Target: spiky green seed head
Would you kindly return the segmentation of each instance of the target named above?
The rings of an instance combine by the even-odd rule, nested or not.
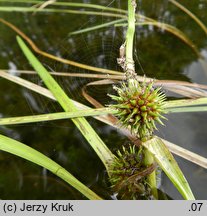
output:
[[[116,104],[110,106],[118,111],[116,115],[119,119],[120,125],[124,127],[130,128],[132,133],[138,136],[143,141],[146,137],[150,137],[156,127],[156,122],[162,124],[161,118],[166,118],[161,115],[165,112],[165,102],[166,98],[165,94],[161,90],[161,88],[153,89],[153,82],[145,83],[147,82],[142,82],[142,83],[135,79],[136,80],[130,80],[127,82],[122,82],[119,88],[118,86],[113,87],[117,91],[117,96],[109,95],[116,103]]]
[[[146,178],[147,174],[149,174],[147,171],[147,166],[146,168],[143,164],[144,157],[143,159],[142,147],[138,151],[135,146],[130,145],[128,148],[123,147],[122,150],[117,152],[118,157],[115,158],[111,166],[110,171],[110,175],[109,179],[111,184],[112,190],[117,193],[118,193],[118,197],[122,199],[148,199],[146,198],[150,196],[150,189],[147,183],[146,182]]]

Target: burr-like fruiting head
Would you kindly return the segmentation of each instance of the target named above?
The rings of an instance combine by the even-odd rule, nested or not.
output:
[[[146,199],[149,195],[150,197],[150,189],[147,183],[146,182],[146,176],[153,172],[155,168],[154,164],[153,164],[149,166],[148,167],[143,165],[144,155],[143,157],[142,148],[141,146],[140,149],[135,148],[135,146],[130,145],[127,149],[124,147],[122,147],[122,151],[117,152],[117,156],[114,160],[111,166],[109,179],[111,183],[113,191],[118,194],[118,197],[122,199]]]
[[[161,91],[161,87],[154,89],[153,86],[153,82],[145,83],[147,82],[142,82],[142,83],[135,79],[131,79],[127,82],[122,82],[120,86],[114,86],[114,88],[117,92],[118,96],[113,95],[109,95],[112,99],[116,101],[116,104],[111,105],[110,107],[115,109],[119,112],[116,114],[119,119],[121,126],[125,127],[130,128],[132,133],[138,136],[142,140],[146,139],[146,137],[150,137],[155,129],[157,129],[155,123],[157,122],[163,124],[160,118],[166,118],[161,115],[165,112],[164,106],[164,102],[166,98],[165,94]]]

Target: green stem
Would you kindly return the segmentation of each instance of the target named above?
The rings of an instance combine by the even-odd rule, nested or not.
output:
[[[156,176],[156,170],[154,171],[150,174],[147,177],[147,182],[151,189],[151,192],[154,198],[157,199],[158,199],[157,185]],[[146,148],[142,149],[144,150],[144,164],[147,166],[149,166],[155,163],[154,157]]]
[[[156,28],[161,28],[166,31],[172,34],[176,37],[181,40],[191,48],[195,53],[198,57],[202,57],[201,56],[200,52],[197,47],[182,31],[175,27],[166,23],[160,22],[153,20],[149,20],[151,21],[140,21],[135,23],[136,26],[140,26],[151,25],[158,27]],[[114,25],[116,27],[123,27],[129,25],[126,23],[119,23]]]
[[[125,74],[128,80],[129,84],[132,82],[137,75],[136,75],[133,57],[133,45],[135,30],[135,23],[136,21],[135,16],[136,4],[136,0],[128,0],[128,26],[126,38],[126,63]],[[158,198],[156,184],[156,173],[155,171],[148,175],[147,178],[147,182],[151,188],[152,194],[155,198],[156,199]],[[154,163],[154,158],[152,154],[145,148],[143,149],[145,157],[144,165],[148,166]]]
[[[128,0],[128,27],[126,37],[126,67],[125,72],[127,77],[130,77],[135,74],[135,70],[133,56],[133,45],[135,30],[135,24],[136,20],[135,17],[136,1],[134,0]]]

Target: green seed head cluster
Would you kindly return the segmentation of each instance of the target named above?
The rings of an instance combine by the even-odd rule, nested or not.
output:
[[[161,87],[154,89],[153,86],[153,82],[148,83],[144,82],[140,82],[135,79],[131,79],[127,82],[122,82],[120,87],[114,86],[114,88],[117,92],[118,96],[112,95],[108,95],[117,103],[110,106],[118,111],[117,116],[122,127],[130,127],[132,133],[138,136],[139,138],[144,140],[147,137],[151,136],[154,130],[157,129],[155,123],[158,122],[161,124],[163,124],[160,118],[166,118],[161,115],[165,112],[164,109],[164,102],[166,98],[165,94],[161,91]]]
[[[114,192],[118,193],[118,197],[122,199],[146,199],[149,195],[150,197],[150,191],[149,187],[146,183],[146,175],[149,174],[146,167],[143,166],[143,156],[141,146],[138,152],[135,150],[135,146],[129,146],[129,149],[123,148],[122,152],[119,151],[117,152],[118,156],[114,161],[112,164],[110,171],[110,181]]]

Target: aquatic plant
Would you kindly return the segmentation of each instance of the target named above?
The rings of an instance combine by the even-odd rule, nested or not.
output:
[[[139,151],[135,145],[130,145],[125,147],[123,146],[121,152],[119,149],[117,152],[117,158],[115,158],[113,163],[110,168],[110,181],[112,189],[117,195],[120,199],[148,199],[151,195],[151,191],[150,187],[147,183],[146,176],[153,172],[156,168],[156,165],[154,164],[147,166],[143,164],[143,150],[140,146]]]
[[[163,118],[163,113],[169,112],[177,112],[185,106],[185,111],[199,111],[202,107],[192,107],[192,105],[202,104],[205,111],[206,111],[207,98],[191,100],[186,100],[166,101],[166,97],[159,87],[154,86],[155,82],[150,81],[146,78],[143,80],[137,75],[134,67],[133,52],[133,39],[135,31],[135,17],[136,1],[128,0],[128,29],[126,37],[126,43],[123,44],[124,50],[119,57],[119,62],[124,70],[125,77],[119,72],[106,69],[102,69],[63,59],[52,55],[42,51],[28,37],[12,24],[4,20],[0,19],[0,21],[10,27],[30,45],[35,52],[56,60],[94,71],[112,74],[121,75],[121,84],[113,86],[117,94],[109,96],[117,103],[111,105],[107,108],[79,111],[72,100],[71,100],[38,60],[20,37],[17,38],[19,45],[30,63],[42,79],[49,90],[50,98],[56,99],[63,108],[65,112],[56,114],[40,115],[35,118],[32,116],[21,117],[15,118],[1,119],[2,124],[14,124],[66,118],[72,118],[72,120],[102,161],[105,166],[109,176],[109,180],[112,185],[112,189],[118,192],[122,198],[130,198],[134,199],[141,198],[158,198],[156,180],[155,163],[158,163],[168,176],[185,199],[195,199],[185,178],[172,155],[161,139],[153,135],[153,132],[156,127],[156,122],[162,123],[160,118]],[[113,114],[119,117],[119,126],[124,127],[133,137],[140,139],[139,146],[132,145],[126,148],[120,147],[123,152],[119,151],[116,156],[110,151],[87,121],[82,117],[86,116],[103,115],[107,113]],[[43,155],[31,148],[27,147],[23,144],[1,135],[0,139],[1,143],[0,148],[3,150],[27,159],[48,169],[74,187],[90,199],[102,199],[82,184],[64,169]],[[48,11],[47,8],[37,9],[24,7],[25,11],[30,12]],[[116,17],[127,18],[125,11],[117,11],[125,14],[116,15]],[[17,8],[0,8],[2,11],[17,10]],[[81,4],[81,6],[93,7],[98,8],[98,6]],[[54,9],[53,12],[57,12],[64,11]],[[113,14],[104,14],[108,16]],[[26,86],[29,87],[28,81]],[[189,40],[185,40],[190,44]],[[155,21],[148,19],[148,21]],[[92,14],[92,12],[87,13]]]
[[[154,129],[158,129],[155,124],[157,122],[163,125],[161,118],[166,118],[162,114],[165,112],[164,107],[164,102],[166,98],[165,94],[161,91],[161,87],[154,89],[153,86],[153,82],[148,83],[144,82],[140,82],[135,78],[128,83],[124,82],[120,83],[120,87],[114,86],[114,88],[119,96],[112,95],[108,95],[117,103],[109,107],[113,108],[118,111],[116,115],[119,119],[120,125],[127,128],[129,127],[132,133],[143,141],[146,137],[149,138],[153,133]]]

